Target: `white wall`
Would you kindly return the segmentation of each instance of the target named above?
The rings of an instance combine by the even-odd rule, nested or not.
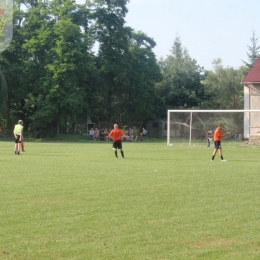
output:
[[[244,85],[244,110],[250,109],[250,104],[249,100],[250,92],[250,88]],[[249,138],[249,113],[245,112],[244,115],[244,138]]]

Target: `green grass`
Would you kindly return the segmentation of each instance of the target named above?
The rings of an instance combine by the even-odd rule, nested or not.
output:
[[[185,144],[175,144],[169,148],[165,142],[123,142],[126,159],[115,159],[110,142],[85,142],[81,143],[57,143],[29,142],[25,143],[26,152],[19,156],[13,154],[13,142],[0,142],[0,220],[0,259],[78,259],[134,260],[143,259],[250,259],[260,259],[260,177],[260,147],[253,147],[240,143],[228,143],[223,140],[223,152],[227,162],[220,162],[218,154],[214,162],[210,161],[213,148],[207,148],[205,143],[189,147]]]

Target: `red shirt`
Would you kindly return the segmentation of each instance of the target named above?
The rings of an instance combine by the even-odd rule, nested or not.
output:
[[[124,133],[121,129],[117,128],[115,128],[109,133],[109,137],[110,136],[116,141],[122,140],[121,139],[121,138],[124,134]]]

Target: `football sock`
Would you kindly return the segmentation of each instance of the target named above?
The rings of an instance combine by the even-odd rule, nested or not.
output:
[[[216,156],[212,156],[212,160],[214,160],[214,157]]]
[[[115,153],[116,159],[118,156],[117,155],[117,151],[115,151]]]
[[[124,159],[124,154],[123,150],[121,150],[121,154]]]
[[[223,160],[223,156],[219,156],[221,157],[221,160]]]

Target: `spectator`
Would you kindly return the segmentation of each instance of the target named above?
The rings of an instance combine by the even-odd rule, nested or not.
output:
[[[104,128],[102,128],[99,133],[99,136],[100,140],[105,140],[104,132]]]
[[[135,140],[134,139],[134,133],[133,129],[129,128],[129,130],[128,130],[126,135],[124,136],[126,140],[131,141]]]
[[[109,131],[106,127],[104,130],[104,140],[108,141],[109,140],[108,133],[109,135]]]
[[[129,128],[129,135],[132,140],[134,137],[134,133],[133,129]]]
[[[93,140],[94,136],[94,129],[92,127],[89,132],[90,139]]]
[[[144,138],[147,134],[148,133],[146,129],[143,127],[142,132],[141,131],[140,135],[142,142]]]
[[[99,130],[97,127],[94,132],[94,140],[97,140],[95,141],[99,140]]]

